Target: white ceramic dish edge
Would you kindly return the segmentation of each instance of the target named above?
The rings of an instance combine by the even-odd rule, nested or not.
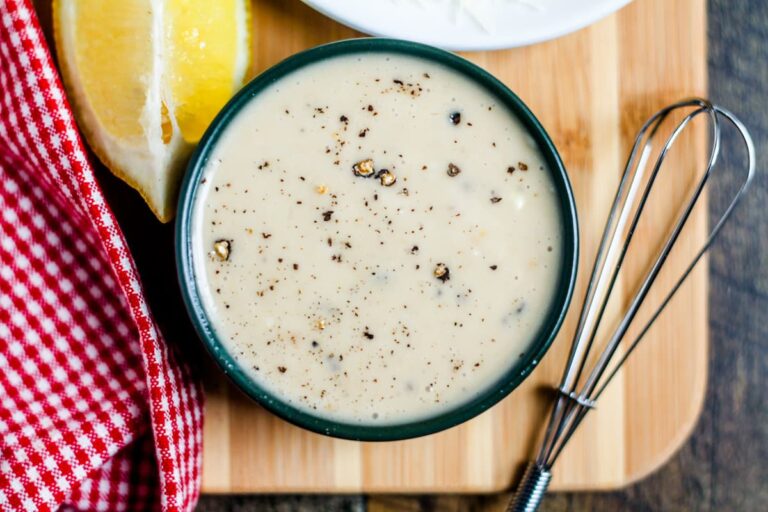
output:
[[[407,0],[303,0],[306,4],[325,15],[356,30],[370,35],[412,40],[454,51],[468,51],[493,50],[530,45],[559,37],[578,30],[599,20],[628,4],[632,0],[528,0],[524,2],[494,2],[492,17],[498,26],[495,30],[486,29],[466,14],[457,19],[450,2],[438,1],[433,4],[412,2]],[[541,6],[537,9],[530,7],[535,2]]]

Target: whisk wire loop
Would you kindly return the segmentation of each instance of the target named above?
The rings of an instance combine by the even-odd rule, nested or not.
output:
[[[518,495],[507,510],[514,511],[535,511],[543,495],[549,478],[532,483],[524,480],[547,474],[586,415],[642,340],[714,241],[751,184],[755,173],[755,150],[750,134],[742,122],[729,111],[701,98],[692,98],[669,105],[657,112],[645,122],[636,137],[615,195],[600,242],[566,365],[550,417],[536,459],[529,468],[535,467],[537,471],[527,471],[520,489],[538,489],[535,493],[528,492]],[[649,198],[666,161],[672,148],[689,125],[700,116],[707,118],[710,138],[705,167],[674,221],[674,224],[641,281],[595,362],[590,357],[613,292]],[[686,225],[718,161],[721,148],[721,121],[725,121],[737,131],[746,149],[746,175],[743,182],[697,252],[623,353],[611,366],[612,361]],[[676,123],[658,150],[656,141],[670,116],[685,113]],[[649,167],[654,153],[657,157]]]
[[[583,393],[590,396],[649,292],[686,223],[708,179],[711,168],[709,164],[670,234],[644,278],[619,324],[609,340],[596,365],[585,383]],[[707,110],[700,108],[687,115],[677,126],[665,143],[655,163],[636,209],[624,243],[611,276],[611,284],[603,298],[601,306],[601,316],[607,306],[646,204],[661,169],[671,147],[690,121],[697,116],[707,112]],[[640,183],[643,177],[643,168],[637,167],[634,183]],[[618,225],[615,232],[616,240],[620,239],[622,225]],[[716,158],[719,147],[712,145],[711,157]],[[629,195],[626,204],[630,207],[633,198]],[[719,124],[713,124],[713,129],[719,132]],[[596,335],[598,323],[592,334],[592,339]],[[717,123],[716,115],[713,122]],[[710,163],[716,161],[711,158]],[[649,138],[649,144],[653,140]],[[582,367],[586,360],[582,361]]]
[[[611,275],[607,263],[615,258],[616,251],[620,248],[618,237],[619,227],[625,225],[631,212],[630,208],[622,208],[621,204],[628,205],[636,195],[642,180],[642,175],[651,154],[653,140],[660,126],[672,111],[685,105],[695,105],[702,108],[710,104],[704,100],[695,99],[675,104],[663,109],[647,120],[637,135],[614,198],[596,256],[568,360],[564,372],[560,388],[571,394],[577,385],[592,348],[597,331],[596,327],[600,324],[617,277],[617,270]],[[546,432],[542,450],[537,459],[540,464],[545,464],[556,440],[568,423],[563,421],[571,411],[568,401],[557,400]],[[596,302],[601,296],[605,300],[598,306]],[[623,254],[617,261],[619,268],[623,259]]]

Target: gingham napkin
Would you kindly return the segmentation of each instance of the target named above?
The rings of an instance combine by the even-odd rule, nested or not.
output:
[[[182,361],[164,342],[149,312],[131,255],[90,167],[48,48],[29,0],[0,0],[0,511],[93,510],[190,510],[197,500],[200,478],[202,393]]]

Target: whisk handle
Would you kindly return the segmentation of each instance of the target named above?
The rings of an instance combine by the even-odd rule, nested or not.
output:
[[[517,490],[512,500],[506,510],[506,512],[535,512],[539,507],[552,477],[551,471],[541,466],[535,462],[531,462],[527,466]]]

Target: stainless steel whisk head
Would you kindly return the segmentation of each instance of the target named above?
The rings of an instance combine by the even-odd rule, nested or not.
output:
[[[551,469],[588,412],[629,357],[716,238],[747,190],[755,174],[755,150],[749,131],[732,113],[704,99],[692,98],[665,107],[648,119],[637,135],[616,193],[601,240],[563,376],[545,433],[536,458],[528,465],[516,494],[508,508],[508,512],[532,512],[538,509],[552,476]],[[667,238],[662,244],[641,280],[636,292],[630,299],[615,328],[604,340],[599,353],[595,343],[598,331],[637,227],[657,178],[671,164],[665,163],[670,150],[694,119],[704,117],[710,129],[706,167],[682,207]],[[615,358],[617,351],[685,226],[719,158],[724,122],[736,129],[746,149],[746,174],[742,184],[696,254],[620,356]],[[655,139],[662,138],[663,128],[671,129],[660,147]]]

